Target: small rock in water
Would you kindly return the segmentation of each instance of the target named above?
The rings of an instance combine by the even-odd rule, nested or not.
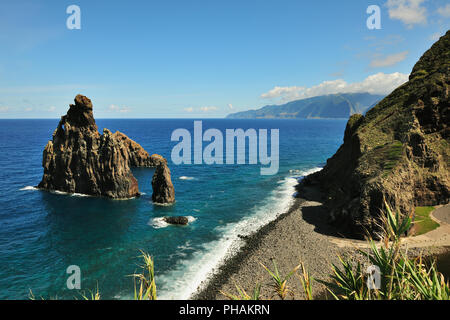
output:
[[[187,225],[189,221],[187,217],[181,216],[174,216],[172,217],[164,217],[164,220],[166,223],[180,225]]]

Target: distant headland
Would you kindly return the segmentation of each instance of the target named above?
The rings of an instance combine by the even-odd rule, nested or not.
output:
[[[353,114],[363,114],[381,100],[385,96],[367,93],[342,93],[340,94],[333,94],[318,96],[310,98],[297,100],[280,105],[268,105],[259,109],[240,112],[229,114],[226,118],[237,119],[327,119],[347,119]]]

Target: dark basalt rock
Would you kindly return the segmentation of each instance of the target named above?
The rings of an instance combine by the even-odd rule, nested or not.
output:
[[[361,237],[368,231],[375,237],[379,229],[379,218],[384,206],[384,200],[405,214],[413,216],[415,207],[432,205],[445,204],[450,201],[450,67],[450,30],[422,56],[413,69],[408,82],[398,88],[380,102],[365,115],[353,115],[349,120],[345,131],[344,142],[334,156],[328,160],[323,170],[305,178],[297,188],[300,194],[305,187],[314,185],[323,190],[327,197],[326,203],[330,212],[330,220],[342,228],[342,234]]]
[[[167,160],[158,154],[154,154],[150,156],[146,150],[136,142],[132,140],[127,136],[118,131],[114,133],[114,138],[119,141],[123,143],[128,153],[129,163],[130,167],[155,167],[164,162],[167,166]]]
[[[163,219],[166,223],[178,225],[187,225],[189,221],[187,217],[181,216],[174,216],[172,217],[164,217]]]
[[[165,162],[161,161],[157,167],[153,176],[152,181],[152,186],[153,190],[152,199],[154,203],[159,204],[170,204],[175,202],[175,194],[173,185],[171,179],[171,174],[169,169]]]
[[[49,190],[57,190],[70,193],[79,193],[97,196],[104,196],[112,198],[128,198],[139,196],[138,183],[131,171],[130,166],[155,166],[161,163],[168,163],[165,159],[158,155],[151,156],[138,144],[119,131],[113,134],[106,128],[100,136],[93,114],[93,107],[90,99],[81,95],[76,95],[75,104],[71,105],[66,115],[62,116],[57,128],[54,132],[52,140],[48,142],[43,153],[43,164],[44,172],[42,180],[39,184],[39,188]]]

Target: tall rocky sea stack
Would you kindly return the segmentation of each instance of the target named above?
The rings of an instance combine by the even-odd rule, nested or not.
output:
[[[171,175],[170,170],[165,162],[161,162],[156,168],[155,172],[152,179],[152,186],[153,190],[152,199],[154,203],[161,204],[169,204],[175,202],[175,197],[174,188],[171,179]]]
[[[161,156],[156,154],[151,156],[137,143],[120,132],[113,133],[105,128],[102,135],[99,134],[93,115],[93,108],[91,100],[84,96],[78,94],[75,98],[75,104],[71,105],[66,115],[62,117],[53,135],[52,140],[47,143],[43,153],[43,164],[44,172],[42,180],[39,184],[39,188],[49,190],[56,190],[71,193],[77,193],[114,198],[131,198],[139,195],[138,183],[130,168],[134,166],[155,167],[161,164],[167,165],[167,161]]]
[[[409,77],[409,81],[395,90],[364,115],[353,115],[348,121],[344,137],[344,143],[321,171],[305,178],[298,188],[300,192],[305,187],[312,185],[319,186],[327,197],[325,204],[330,209],[330,220],[342,227],[343,233],[354,236],[362,236],[367,230],[374,236],[379,230],[378,224],[381,211],[384,207],[384,199],[393,206],[405,214],[413,216],[415,207],[449,203],[450,197],[450,98],[450,30],[419,59]]]

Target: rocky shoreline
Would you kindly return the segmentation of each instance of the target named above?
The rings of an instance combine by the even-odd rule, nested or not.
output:
[[[326,279],[330,272],[330,263],[337,263],[339,254],[353,254],[355,250],[337,247],[327,240],[327,235],[314,231],[318,228],[325,233],[332,233],[337,232],[333,228],[316,220],[316,225],[306,222],[303,218],[303,212],[307,211],[307,216],[316,215],[323,218],[327,215],[321,203],[300,199],[295,199],[290,209],[275,220],[267,224],[250,236],[243,238],[245,243],[238,252],[228,259],[218,268],[217,272],[201,285],[199,289],[191,298],[200,300],[227,299],[219,291],[236,294],[235,283],[251,293],[257,281],[264,285],[269,283],[270,279],[260,263],[272,268],[272,259],[276,260],[279,270],[283,273],[288,272],[302,261],[310,269],[312,276],[318,279]],[[303,299],[300,281],[294,277],[290,283],[291,287],[295,293],[291,298],[298,299]],[[314,283],[314,290],[319,296],[323,296],[324,287],[318,283]],[[266,299],[276,298],[266,291],[267,286],[262,286],[262,296]]]
[[[351,246],[351,239],[349,245],[344,247],[336,245],[332,240],[338,238],[346,240],[340,236],[340,231],[327,222],[328,210],[321,202],[308,200],[303,198],[296,198],[287,212],[283,213],[275,220],[267,224],[251,235],[242,238],[246,243],[232,256],[223,263],[210,278],[206,279],[190,298],[196,300],[218,300],[227,299],[220,291],[237,295],[236,284],[250,294],[258,281],[262,284],[261,295],[263,299],[278,299],[268,290],[271,281],[270,277],[261,265],[261,263],[272,269],[272,258],[276,261],[281,274],[286,274],[302,261],[305,265],[312,277],[319,280],[328,281],[331,274],[331,264],[339,264],[339,256],[349,256],[354,260],[367,265],[367,259],[357,251],[356,247]],[[412,248],[407,252],[412,256],[422,255],[427,256],[434,256],[450,253],[450,247],[431,247]],[[300,281],[295,275],[288,283],[293,292],[287,299],[300,300],[305,299]],[[317,299],[333,299],[326,293],[324,285],[313,281],[313,293]],[[308,190],[313,194],[318,195],[317,190]]]

